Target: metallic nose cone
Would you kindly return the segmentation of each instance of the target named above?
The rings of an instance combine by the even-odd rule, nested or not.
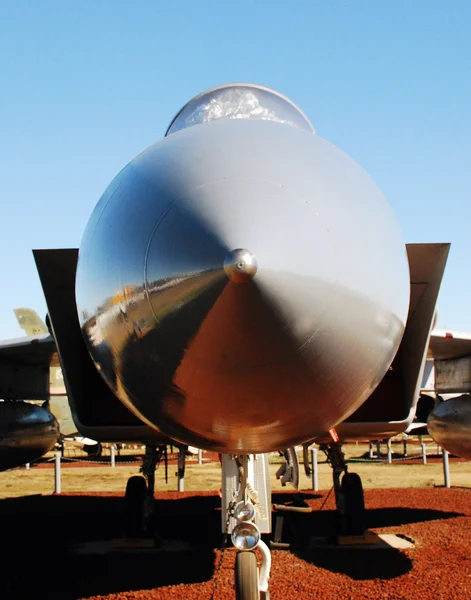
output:
[[[224,261],[224,270],[230,280],[236,283],[243,283],[251,280],[256,274],[258,266],[256,257],[245,249],[235,249],[227,255]]]

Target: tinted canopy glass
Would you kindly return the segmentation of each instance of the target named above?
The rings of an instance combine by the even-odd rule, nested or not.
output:
[[[301,110],[291,101],[281,94],[269,88],[250,84],[229,84],[211,89],[197,96],[185,105],[173,120],[168,129],[166,136],[182,129],[214,120],[229,119],[246,119],[269,120],[287,124],[315,133],[310,122]]]

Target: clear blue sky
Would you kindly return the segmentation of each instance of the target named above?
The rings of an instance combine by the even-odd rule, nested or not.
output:
[[[319,134],[343,149],[368,171],[388,198],[397,215],[407,242],[450,241],[452,247],[439,301],[439,326],[471,330],[471,7],[470,1],[398,0],[337,0],[231,2],[83,0],[79,2],[3,0],[0,5],[0,197],[1,209],[0,264],[0,339],[23,335],[12,314],[15,307],[30,306],[44,316],[46,308],[32,255],[31,248],[78,247],[87,219],[99,197],[114,175],[134,156],[161,137],[175,112],[196,93],[216,84],[233,81],[250,81],[272,86],[292,98],[310,118]]]

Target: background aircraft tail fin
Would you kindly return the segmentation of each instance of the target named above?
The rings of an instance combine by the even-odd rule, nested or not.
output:
[[[44,322],[33,309],[27,308],[15,308],[14,312],[21,328],[25,331],[27,335],[36,335],[46,333],[48,333],[48,328]]]

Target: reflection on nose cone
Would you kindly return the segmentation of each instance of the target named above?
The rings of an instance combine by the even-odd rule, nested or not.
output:
[[[236,249],[229,253],[224,262],[224,270],[230,280],[236,283],[242,283],[252,280],[257,271],[258,264],[255,256],[248,251],[243,249]]]

